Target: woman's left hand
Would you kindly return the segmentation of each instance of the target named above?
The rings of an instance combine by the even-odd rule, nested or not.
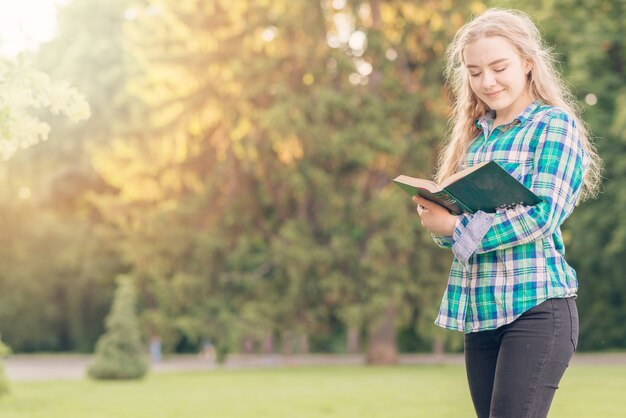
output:
[[[422,226],[423,226],[431,233],[438,236],[452,236],[457,219],[457,217],[449,213],[447,209],[437,204],[418,196],[413,196],[413,202],[417,204],[417,211],[421,219]]]

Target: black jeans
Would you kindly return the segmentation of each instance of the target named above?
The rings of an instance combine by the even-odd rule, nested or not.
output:
[[[578,337],[578,313],[574,297],[560,299],[550,299],[527,311],[513,322],[497,329],[465,334],[465,363],[472,399],[478,418],[533,418],[546,417],[559,383],[576,348]]]

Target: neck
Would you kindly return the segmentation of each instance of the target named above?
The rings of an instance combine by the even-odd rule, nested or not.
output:
[[[496,111],[496,116],[494,122],[494,127],[500,125],[508,123],[518,116],[531,104],[533,100],[527,91],[516,103],[504,112],[502,111]]]

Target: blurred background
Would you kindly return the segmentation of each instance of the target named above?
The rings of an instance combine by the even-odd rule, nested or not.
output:
[[[2,2],[0,13],[0,196],[0,334],[14,352],[93,352],[112,302],[118,276],[130,277],[136,288],[143,343],[158,341],[164,353],[195,353],[211,345],[222,358],[230,353],[365,353],[371,363],[393,363],[400,352],[460,352],[462,334],[443,331],[433,324],[447,278],[452,254],[435,246],[421,228],[410,198],[389,183],[398,174],[432,177],[449,115],[449,95],[442,76],[444,51],[456,30],[473,15],[493,6],[518,8],[530,13],[560,61],[562,71],[578,100],[606,165],[604,188],[598,199],[582,203],[563,227],[568,259],[579,274],[580,351],[626,349],[626,221],[622,213],[626,205],[626,2],[622,0],[532,0],[522,1],[409,0],[27,0]]]

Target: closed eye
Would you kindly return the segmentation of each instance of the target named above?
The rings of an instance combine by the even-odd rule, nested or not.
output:
[[[470,76],[475,78],[479,76],[481,73],[479,72],[477,73],[473,73],[475,74],[470,73]]]
[[[500,68],[494,69],[495,72],[501,72],[507,69],[507,67],[504,67]]]

